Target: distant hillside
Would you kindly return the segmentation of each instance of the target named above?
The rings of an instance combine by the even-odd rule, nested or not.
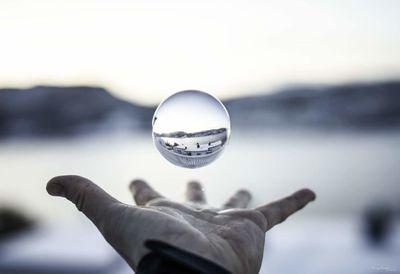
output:
[[[367,129],[400,128],[400,82],[384,82],[371,84],[355,84],[335,86],[303,86],[284,89],[273,94],[261,95],[232,99],[224,102],[230,114],[233,127],[246,128],[250,130],[283,128],[287,129],[300,128]],[[151,120],[155,107],[145,107],[116,98],[103,88],[93,87],[67,87],[37,86],[29,89],[0,89],[0,137],[15,136],[67,136],[102,130],[111,132],[116,130],[149,131],[151,127]]]
[[[78,134],[101,129],[106,130],[116,130],[121,128],[128,129],[150,129],[153,109],[126,102],[113,96],[103,88],[91,87],[67,87],[38,86],[28,89],[0,89],[0,136],[24,136],[28,135],[51,136],[61,136]]]
[[[400,127],[400,82],[394,81],[370,84],[354,84],[334,86],[299,86],[282,90],[272,94],[233,99],[224,102],[231,116],[233,126],[250,128],[288,128],[299,127],[349,129],[376,129]]]

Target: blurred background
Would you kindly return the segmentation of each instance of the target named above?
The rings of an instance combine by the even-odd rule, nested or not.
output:
[[[253,194],[253,207],[284,196],[306,186],[317,193],[317,201],[268,233],[261,273],[277,274],[292,273],[368,273],[400,273],[400,118],[400,2],[395,0],[307,1],[123,1],[22,1],[0,0],[0,273],[122,273],[132,273],[91,224],[69,202],[51,197],[45,192],[45,185],[51,177],[64,174],[78,174],[89,178],[124,203],[133,203],[127,187],[131,179],[143,178],[167,197],[181,201],[187,180],[195,179],[203,183],[211,206],[220,206],[239,188],[248,188]],[[151,119],[157,105],[167,96],[184,89],[195,89],[207,91],[222,100],[230,113],[232,125],[231,141],[223,155],[214,163],[204,168],[189,170],[170,165],[153,147],[151,135]]]

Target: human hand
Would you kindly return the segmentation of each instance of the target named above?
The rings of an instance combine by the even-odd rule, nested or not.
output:
[[[131,183],[130,188],[137,206],[128,205],[118,201],[88,179],[78,176],[59,176],[50,180],[47,185],[47,190],[50,195],[65,197],[76,205],[97,227],[104,237],[135,271],[140,261],[149,252],[144,243],[149,240],[157,240],[171,245],[210,261],[224,268],[234,274],[257,274],[261,266],[264,247],[265,233],[274,226],[282,222],[289,216],[302,208],[315,198],[315,194],[306,188],[280,200],[254,209],[245,209],[251,199],[250,193],[245,190],[240,190],[220,209],[207,208],[203,190],[200,184],[196,182],[188,182],[186,197],[187,203],[179,203],[171,201],[163,197],[142,180],[136,180]]]

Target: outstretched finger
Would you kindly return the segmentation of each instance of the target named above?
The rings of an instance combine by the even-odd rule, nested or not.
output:
[[[101,230],[103,227],[103,221],[106,213],[116,205],[121,204],[120,202],[105,192],[105,191],[89,180],[83,177],[72,175],[67,176],[60,176],[52,178],[47,184],[46,188],[48,193],[53,196],[59,196],[64,197],[76,205],[77,209],[81,211]]]
[[[223,209],[236,208],[246,208],[251,200],[252,197],[249,191],[243,189],[238,191],[223,205]]]
[[[314,192],[308,189],[303,189],[298,191],[291,195],[285,198],[266,205],[255,209],[263,214],[267,221],[267,230],[271,229],[274,226],[284,221],[288,217],[297,211],[301,209],[306,206],[309,202],[314,201],[316,197]]]
[[[186,192],[185,194],[186,198],[187,201],[192,203],[205,204],[206,202],[206,200],[204,192],[202,185],[199,182],[193,181],[189,182],[188,181]]]
[[[159,198],[163,198],[163,196],[162,196],[158,193],[144,181],[139,179],[137,179],[132,181],[129,187],[130,190],[137,205],[145,205],[152,200]]]

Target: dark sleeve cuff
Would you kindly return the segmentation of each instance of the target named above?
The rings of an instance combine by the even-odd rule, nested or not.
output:
[[[137,274],[231,274],[230,272],[210,261],[188,252],[162,242],[154,240],[147,240],[144,245],[152,251],[142,258],[138,265]]]

